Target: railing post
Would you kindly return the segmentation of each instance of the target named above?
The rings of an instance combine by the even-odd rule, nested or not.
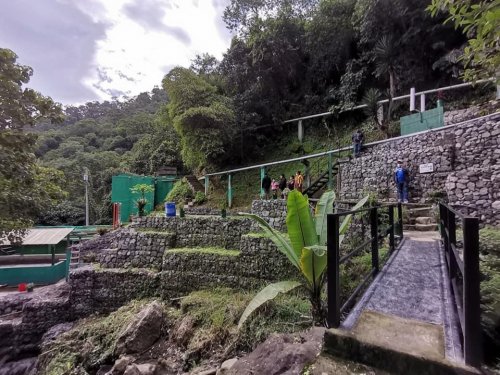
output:
[[[333,170],[332,172],[333,164],[333,156],[330,152],[328,155],[328,189],[331,190],[333,189]]]
[[[372,240],[371,245],[372,263],[372,267],[375,271],[375,273],[379,273],[379,265],[378,242],[378,222],[377,207],[373,207],[370,211],[371,231],[371,238]]]
[[[394,213],[394,206],[390,205],[389,208],[389,229],[390,227],[389,236],[389,248],[391,254],[394,251],[395,247],[395,232]]]
[[[232,175],[230,174],[228,174],[228,193],[227,191],[228,207],[231,208],[232,208],[233,193],[232,190]]]
[[[400,234],[399,232],[400,237],[400,241],[402,240],[404,235],[403,232],[403,221],[402,204],[400,203],[399,202],[397,207],[398,211],[398,218],[399,226]]]
[[[206,176],[204,178],[204,184],[205,196],[208,196],[209,190],[209,178],[210,177]]]
[[[340,275],[339,262],[340,258],[339,243],[339,217],[335,214],[328,214],[327,217],[327,308],[327,322],[329,327],[338,327],[340,324]]]
[[[447,240],[449,260],[449,273],[450,279],[456,278],[458,273],[458,269],[457,260],[454,253],[453,248],[454,246],[456,249],[456,218],[454,212],[448,209],[447,212],[447,220],[448,236]]]
[[[480,283],[479,260],[479,219],[466,216],[463,220],[463,240],[464,244],[463,251],[463,259],[464,267],[463,282],[464,330],[464,355],[465,363],[472,366],[478,367],[482,362],[481,339],[481,326],[480,321],[481,317],[480,302]]]

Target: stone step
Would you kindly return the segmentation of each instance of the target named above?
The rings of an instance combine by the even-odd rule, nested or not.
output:
[[[437,224],[433,223],[434,224],[415,224],[415,230],[420,231],[437,231],[438,229],[438,228]]]
[[[436,224],[436,223],[433,217],[428,217],[423,216],[419,217],[416,217],[415,220],[415,224]]]
[[[352,375],[356,374],[371,375],[389,375],[386,372],[358,363],[335,357],[322,352],[316,359],[314,363],[308,367],[308,374],[313,375],[335,374],[336,375]]]

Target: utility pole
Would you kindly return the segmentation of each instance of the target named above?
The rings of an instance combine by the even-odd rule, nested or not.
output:
[[[83,177],[84,182],[85,186],[85,225],[88,226],[89,226],[89,208],[88,189],[88,171],[86,168]]]

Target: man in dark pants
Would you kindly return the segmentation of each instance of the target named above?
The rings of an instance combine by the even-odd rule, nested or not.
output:
[[[359,129],[353,134],[352,138],[354,153],[354,157],[358,157],[361,151],[362,145],[364,140],[364,136],[361,130]]]
[[[394,181],[397,187],[398,199],[399,202],[408,203],[408,195],[407,188],[409,176],[408,170],[404,167],[402,161],[398,160],[396,168],[394,172]]]
[[[264,199],[269,199],[270,195],[271,182],[272,182],[270,177],[269,177],[267,173],[266,173],[262,180],[262,188],[264,191]]]

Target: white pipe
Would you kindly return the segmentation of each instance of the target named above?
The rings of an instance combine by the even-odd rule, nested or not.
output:
[[[426,107],[425,100],[425,94],[421,94],[420,97],[420,112],[424,112],[425,110],[425,105]]]

